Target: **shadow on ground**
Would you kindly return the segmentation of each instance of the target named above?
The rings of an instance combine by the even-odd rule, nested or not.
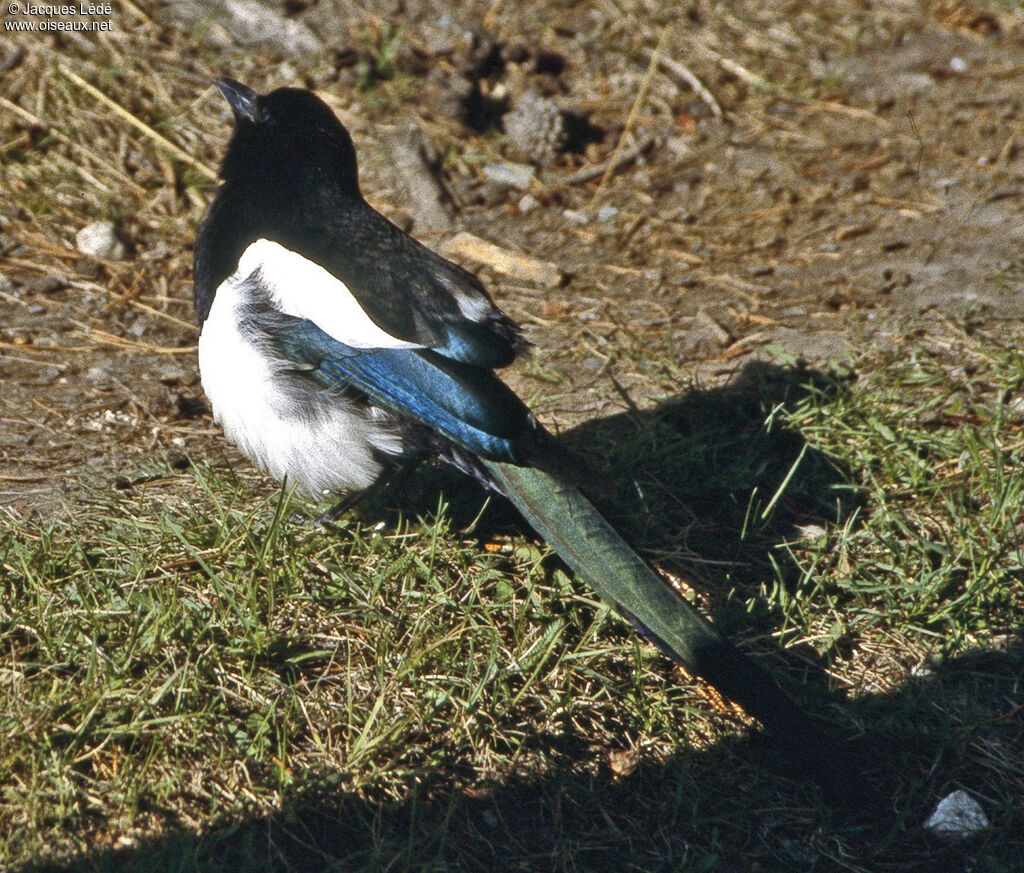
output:
[[[637,409],[584,423],[560,438],[595,471],[595,486],[585,489],[613,525],[637,549],[698,592],[700,608],[728,639],[751,639],[750,649],[771,656],[785,675],[798,676],[797,684],[810,685],[826,696],[827,681],[817,651],[806,645],[783,651],[770,640],[781,619],[760,595],[764,583],[790,586],[798,572],[779,545],[805,537],[807,529],[842,524],[863,500],[850,471],[811,446],[786,420],[786,411],[807,400],[826,407],[847,389],[848,378],[801,367],[752,362],[725,386],[688,392],[648,410]],[[502,500],[493,500],[482,516],[483,489],[467,486],[465,478],[440,467],[419,473],[401,492],[401,513],[430,516],[443,496],[456,527],[470,526],[484,541],[499,533],[532,534],[513,507]],[[382,510],[385,518],[394,523],[399,509]],[[372,512],[389,503],[386,497]]]
[[[324,785],[298,789],[274,815],[236,816],[214,824],[200,837],[167,819],[163,836],[145,839],[132,848],[93,853],[67,864],[23,867],[20,873],[110,871],[303,871],[307,873],[354,870],[421,871],[693,871],[931,871],[1015,871],[1024,847],[1024,811],[1020,809],[1021,773],[1014,784],[994,781],[1006,768],[997,758],[1021,750],[1024,728],[1013,714],[1024,668],[1024,639],[1020,635],[1001,651],[977,651],[948,662],[889,696],[865,698],[849,705],[849,715],[863,725],[866,738],[877,753],[869,778],[889,785],[889,800],[876,808],[836,814],[821,807],[804,787],[765,776],[751,742],[731,740],[708,750],[681,749],[670,760],[647,764],[619,779],[608,770],[582,772],[573,757],[586,755],[586,737],[564,746],[553,768],[532,777],[507,779],[471,791],[424,776],[401,802],[379,801]],[[944,842],[920,828],[937,800],[958,787],[966,787],[982,802],[993,826],[978,836],[959,843]],[[914,783],[926,773],[913,796],[900,791],[904,782]]]
[[[889,695],[840,700],[827,690],[824,671],[813,652],[782,652],[770,642],[777,618],[767,603],[751,610],[738,607],[770,575],[784,584],[793,572],[777,547],[811,524],[842,523],[858,503],[849,472],[808,446],[786,423],[780,409],[813,394],[823,404],[845,389],[842,381],[817,372],[762,364],[748,366],[730,386],[690,393],[650,411],[636,410],[581,426],[564,439],[603,473],[598,503],[629,538],[666,568],[692,581],[712,618],[728,636],[755,639],[748,647],[762,663],[769,659],[795,696],[857,740],[863,777],[879,792],[880,802],[871,808],[828,809],[812,787],[778,776],[759,737],[726,740],[706,749],[680,748],[670,759],[643,763],[627,775],[616,775],[603,761],[595,763],[588,739],[567,722],[558,734],[531,738],[550,764],[542,771],[465,788],[449,766],[420,774],[400,802],[347,791],[345,774],[332,774],[316,784],[300,783],[274,815],[230,816],[197,835],[166,815],[163,835],[124,849],[93,852],[64,866],[22,867],[22,873],[116,870],[305,871],[385,870],[390,871],[790,871],[794,870],[1011,871],[1024,851],[1024,817],[1019,803],[1024,775],[1005,764],[1024,747],[1024,728],[1012,701],[1020,699],[1024,660],[1024,638],[1019,634],[997,650],[979,651],[948,661]],[[481,496],[442,471],[428,469],[409,482],[405,511],[429,515],[443,489],[455,524],[475,523],[480,536],[523,527],[509,507],[496,500],[479,519]],[[993,827],[965,843],[944,844],[921,827],[937,800],[961,786],[982,801]]]

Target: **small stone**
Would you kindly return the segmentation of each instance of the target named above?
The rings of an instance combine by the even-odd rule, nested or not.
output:
[[[799,542],[814,542],[824,539],[827,535],[827,530],[819,524],[808,523],[803,525],[797,525],[795,529],[796,536],[795,539]]]
[[[101,390],[109,390],[112,386],[113,373],[112,375],[113,363],[107,363],[102,365],[96,365],[91,367],[86,371],[84,379],[85,383],[94,388]]]
[[[24,288],[27,293],[32,294],[47,294],[62,290],[68,286],[69,280],[64,276],[60,274],[52,274],[47,276],[42,276],[32,277],[24,281]]]
[[[445,56],[467,51],[472,48],[473,40],[473,35],[471,30],[461,27],[450,13],[443,13],[436,23],[424,22],[420,25],[418,32],[423,48],[431,56]]]
[[[605,222],[609,221],[617,215],[619,210],[615,206],[605,205],[600,208],[597,215],[597,222]]]
[[[519,200],[517,206],[520,212],[524,215],[532,211],[540,205],[538,201],[531,195],[527,193]]]
[[[467,108],[473,100],[473,83],[464,77],[447,73],[439,67],[435,67],[428,74],[428,79],[436,85],[435,91],[436,95],[433,99],[433,107],[435,111],[444,116],[462,120],[466,118]]]
[[[490,181],[522,190],[528,190],[536,179],[533,168],[528,165],[510,162],[486,164],[483,168],[483,173]]]
[[[41,385],[51,385],[61,377],[62,371],[59,367],[53,366],[48,366],[39,371],[36,378],[36,384]]]
[[[392,161],[408,203],[416,204],[415,225],[420,231],[437,231],[448,230],[453,225],[453,218],[443,189],[437,178],[428,142],[418,125],[411,123],[389,131],[386,142]]]
[[[129,335],[140,339],[150,327],[149,317],[142,315],[131,324],[131,326],[126,330]]]
[[[618,777],[623,777],[628,776],[635,772],[639,764],[639,756],[635,750],[631,749],[625,749],[623,750],[614,750],[609,753],[609,764],[613,774]]]
[[[0,293],[9,294],[13,292],[14,288],[14,281],[4,274],[0,274]]]
[[[253,0],[226,0],[213,4],[185,0],[170,6],[179,19],[191,24],[199,31],[203,32],[207,41],[226,48],[232,45],[249,46],[269,46],[277,49],[284,55],[292,58],[320,53],[324,46],[322,40],[303,22],[285,16],[282,11]]]
[[[563,212],[563,216],[570,222],[574,224],[580,225],[589,224],[592,220],[593,216],[585,211],[569,209],[565,209]]]
[[[712,316],[705,307],[701,307],[686,331],[676,335],[680,351],[686,356],[698,358],[705,358],[715,354],[721,349],[732,342],[732,337],[729,331]]]
[[[108,221],[97,221],[86,226],[77,233],[75,240],[77,249],[80,253],[93,257],[111,260],[122,260],[125,255],[125,247],[118,237],[115,223]]]
[[[932,831],[938,835],[954,839],[963,839],[989,827],[990,823],[980,805],[966,791],[956,790],[940,801],[932,814],[924,824],[925,828]]]

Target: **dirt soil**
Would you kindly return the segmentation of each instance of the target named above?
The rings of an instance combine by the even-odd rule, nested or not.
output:
[[[75,482],[125,483],[156,457],[231,457],[202,407],[190,297],[191,240],[214,188],[203,168],[216,167],[230,130],[228,111],[210,84],[215,75],[230,75],[261,91],[285,84],[315,87],[329,99],[357,140],[365,192],[372,203],[431,245],[442,249],[463,230],[514,255],[511,274],[459,250],[539,348],[533,359],[507,375],[551,427],[559,428],[624,409],[623,389],[640,407],[729,376],[758,356],[865,362],[876,349],[910,356],[923,347],[961,367],[988,343],[1015,345],[1021,331],[1024,216],[1024,17],[1019,8],[995,4],[904,2],[637,3],[506,0],[488,4],[299,1],[266,5],[162,3],[118,4],[106,32],[0,34],[0,276],[0,500],[14,515],[74,507]],[[114,261],[76,251],[76,232],[97,219],[114,219],[128,254]],[[426,209],[435,182],[442,195]]]

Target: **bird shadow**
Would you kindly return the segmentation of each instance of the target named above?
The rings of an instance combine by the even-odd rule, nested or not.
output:
[[[686,393],[649,410],[634,410],[581,425],[561,438],[599,471],[595,500],[628,539],[698,591],[705,613],[760,660],[769,660],[812,709],[858,733],[864,779],[879,787],[886,802],[861,808],[830,809],[811,785],[773,773],[758,735],[730,736],[703,747],[679,747],[670,756],[618,765],[606,751],[595,760],[593,738],[570,719],[553,719],[524,740],[544,763],[522,773],[500,774],[483,783],[452,767],[429,767],[415,774],[401,799],[350,790],[344,774],[300,776],[274,812],[226,814],[199,833],[181,823],[170,810],[150,810],[163,821],[159,836],[144,836],[128,847],[89,851],[65,862],[23,866],[19,873],[147,870],[387,871],[662,871],[921,870],[1016,870],[1024,844],[1024,813],[1019,804],[1024,778],[1007,760],[1024,752],[1024,720],[1014,716],[1024,673],[1024,629],[1008,636],[999,648],[978,650],[933,666],[890,693],[842,699],[829,689],[823,665],[814,650],[780,649],[770,641],[781,617],[762,592],[766,578],[790,586],[799,573],[779,547],[821,525],[847,523],[862,501],[849,470],[811,446],[787,423],[785,410],[800,402],[835,403],[847,388],[845,379],[805,368],[749,364],[729,385]],[[509,504],[489,498],[438,467],[416,473],[403,489],[403,512],[430,516],[443,493],[451,520],[486,540],[502,533],[531,533]],[[982,786],[992,828],[965,842],[941,843],[921,827],[937,799],[957,787]],[[361,511],[393,520],[386,496]]]
[[[631,405],[626,412],[588,421],[559,435],[560,442],[594,471],[593,483],[583,489],[627,542],[697,594],[699,606],[725,636],[749,640],[745,647],[774,662],[785,685],[832,698],[823,656],[808,644],[782,649],[771,640],[783,621],[777,597],[770,603],[763,593],[775,586],[791,589],[800,574],[784,544],[825,534],[826,527],[844,524],[864,501],[851,472],[836,459],[811,446],[787,419],[787,412],[808,401],[827,407],[848,390],[852,376],[763,362],[746,364],[727,385],[689,391],[646,410]],[[513,506],[441,465],[424,469],[402,484],[400,502],[387,492],[361,508],[366,517],[396,525],[400,517],[430,517],[442,503],[452,523],[486,541],[502,535],[535,535]]]
[[[139,837],[130,846],[90,851],[67,861],[23,865],[16,873],[95,873],[99,871],[245,871],[249,873],[332,873],[336,871],[572,871],[600,873],[617,870],[753,873],[790,873],[794,870],[960,873],[964,870],[1015,871],[1024,848],[1024,812],[1019,805],[1024,776],[1005,760],[1024,751],[1024,723],[1014,715],[1024,673],[1024,632],[1020,630],[998,649],[977,650],[937,665],[890,694],[862,697],[848,706],[880,753],[869,776],[882,781],[889,769],[903,776],[884,805],[839,812],[823,808],[806,786],[765,776],[751,739],[731,737],[704,749],[680,748],[668,758],[641,762],[628,772],[604,762],[595,767],[581,763],[594,754],[587,738],[567,722],[560,737],[537,736],[532,742],[549,746],[543,771],[499,777],[471,788],[438,770],[419,773],[401,799],[376,799],[344,788],[343,778],[298,783],[273,813],[226,814],[199,833],[185,826],[169,811],[149,810],[163,819],[159,835]],[[968,840],[940,840],[921,826],[940,797],[963,786],[981,795],[991,826]]]

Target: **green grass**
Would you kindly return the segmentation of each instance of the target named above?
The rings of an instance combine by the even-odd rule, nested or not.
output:
[[[849,815],[828,810],[812,788],[784,780],[735,714],[715,712],[709,697],[560,570],[502,506],[442,475],[427,472],[412,482],[405,516],[377,506],[327,532],[308,522],[312,509],[200,461],[183,473],[158,463],[130,474],[163,476],[133,489],[88,491],[74,518],[0,522],[0,857],[10,869],[85,870],[958,870],[1011,871],[1024,850],[1021,694],[1024,532],[1021,491],[1024,359],[1002,351],[954,372],[920,352],[916,360],[866,361],[859,379],[767,364],[749,368],[733,387],[690,392],[655,409],[586,425],[569,436],[608,472],[599,500],[618,525],[665,569],[689,583],[687,594],[811,708],[854,740],[882,803]],[[919,827],[938,800],[959,786],[980,799],[994,827],[965,843],[946,846]]]

